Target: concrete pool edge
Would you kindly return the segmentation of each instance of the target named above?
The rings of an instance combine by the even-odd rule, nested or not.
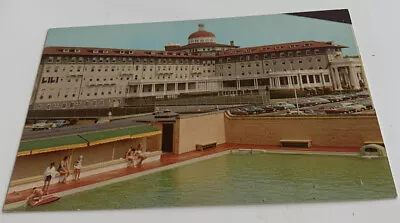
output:
[[[157,167],[126,175],[120,176],[102,181],[99,181],[94,183],[81,186],[61,191],[52,193],[50,194],[56,195],[60,197],[76,193],[87,190],[93,189],[115,183],[136,178],[150,174],[174,168],[217,157],[225,155],[232,153],[236,153],[241,151],[245,151],[249,152],[253,151],[257,154],[262,153],[277,154],[300,155],[319,155],[346,156],[359,157],[359,153],[353,150],[349,150],[345,152],[330,150],[332,151],[324,150],[309,150],[307,149],[303,150],[299,150],[299,148],[291,148],[275,147],[275,149],[265,148],[256,148],[259,146],[248,145],[232,144],[219,149],[213,151],[209,154],[205,154],[200,156],[182,160],[177,160],[177,162],[172,163]],[[3,212],[7,212],[8,210],[16,208],[25,204],[25,200],[20,200],[10,203],[4,204],[3,208]]]
[[[316,155],[335,156],[354,156],[358,157],[359,155],[359,153],[355,152],[337,152],[317,151],[306,151],[286,150],[275,150],[255,149],[242,149],[238,148],[240,149],[233,149],[230,151],[234,153],[237,152],[245,151],[251,153],[252,151],[257,152],[267,153],[274,154],[282,154],[301,155]]]
[[[81,192],[112,184],[133,179],[147,175],[183,166],[210,159],[226,155],[231,153],[231,150],[227,150],[220,152],[216,153],[195,158],[171,164],[140,172],[108,180],[88,185],[71,189],[64,191],[51,194],[53,195],[61,197]],[[25,205],[25,200],[20,201],[4,205],[3,208],[3,212],[8,212],[8,211]]]

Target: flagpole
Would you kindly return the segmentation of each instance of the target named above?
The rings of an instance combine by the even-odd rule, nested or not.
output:
[[[295,98],[296,102],[296,106],[298,114],[299,114],[299,109],[298,100],[296,86],[293,86],[294,90]],[[291,63],[290,62],[289,60],[290,68],[291,66],[291,71],[293,71],[293,68]],[[297,86],[298,84],[300,80],[298,80],[297,82]]]

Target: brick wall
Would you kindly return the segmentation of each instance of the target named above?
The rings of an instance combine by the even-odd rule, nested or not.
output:
[[[376,116],[359,116],[357,117],[269,117],[257,118],[245,117],[237,118],[227,117],[225,121],[226,143],[256,144],[269,145],[279,145],[280,139],[312,139],[312,146],[355,147],[361,147],[365,141],[381,141],[382,137]]]

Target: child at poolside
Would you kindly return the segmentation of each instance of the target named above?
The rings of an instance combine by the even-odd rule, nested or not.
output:
[[[78,159],[75,163],[74,167],[74,171],[75,177],[74,175],[74,180],[79,180],[80,178],[80,174],[82,166],[83,159],[83,155],[80,155]]]

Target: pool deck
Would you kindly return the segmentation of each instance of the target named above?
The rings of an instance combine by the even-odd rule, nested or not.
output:
[[[321,154],[342,155],[346,154],[353,155],[358,154],[360,149],[357,147],[348,147],[344,148],[326,147],[296,148],[273,146],[250,145],[244,144],[220,144],[214,149],[209,149],[202,151],[194,151],[181,154],[162,154],[161,159],[150,163],[146,163],[139,167],[135,168],[131,167],[114,170],[108,172],[96,174],[83,178],[77,181],[70,181],[64,184],[58,184],[50,185],[48,192],[49,194],[53,194],[75,189],[86,186],[134,174],[167,166],[189,160],[197,158],[211,155],[226,151],[240,149],[254,149],[280,153],[314,154]],[[27,190],[19,191],[7,194],[5,205],[7,205],[23,201],[30,195],[31,189]]]

